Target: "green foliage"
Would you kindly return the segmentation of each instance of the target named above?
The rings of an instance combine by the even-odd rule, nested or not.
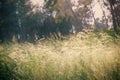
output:
[[[7,56],[5,52],[1,54],[0,52],[0,80],[10,80],[17,79],[18,76],[16,76],[16,72],[15,74],[14,70],[16,66],[16,65],[15,61],[8,56]]]
[[[55,19],[55,22],[58,24],[62,23],[63,19],[63,17],[59,17]]]

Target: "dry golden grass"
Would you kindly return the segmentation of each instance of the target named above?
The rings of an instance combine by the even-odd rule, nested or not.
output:
[[[61,40],[56,40],[48,39],[50,40],[40,41],[36,42],[36,44],[26,43],[28,42],[19,44],[18,43],[14,44],[8,49],[9,53],[9,56],[16,61],[17,66],[15,70],[15,72],[21,75],[20,80],[115,80],[120,79],[120,70],[119,72],[120,64],[120,38],[119,38],[115,40],[110,36],[105,33],[102,33],[96,34],[92,32],[90,32],[86,34],[82,32],[80,33],[72,36],[67,40],[59,41]]]

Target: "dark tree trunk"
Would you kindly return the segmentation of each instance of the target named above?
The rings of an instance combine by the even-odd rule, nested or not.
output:
[[[114,8],[114,6],[111,0],[109,0],[109,2],[111,10],[112,17],[113,21],[113,25],[115,33],[117,34],[118,33],[117,30],[117,25],[116,20],[116,16]]]

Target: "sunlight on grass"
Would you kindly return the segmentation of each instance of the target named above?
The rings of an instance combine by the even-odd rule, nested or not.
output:
[[[102,32],[98,34],[96,34],[92,32],[90,32],[86,34],[82,32],[78,34],[73,36],[70,36],[68,40],[62,40],[64,41],[58,40],[51,40],[53,39],[46,40],[41,42],[41,41],[36,42],[36,44],[27,43],[22,43],[20,44],[16,43],[12,45],[8,49],[9,54],[8,56],[12,58],[16,63],[17,66],[16,67],[14,70],[15,73],[19,74],[19,80],[116,80],[120,79],[120,53],[120,46],[119,41],[120,43],[120,38],[114,40],[112,36],[110,36],[107,34]]]

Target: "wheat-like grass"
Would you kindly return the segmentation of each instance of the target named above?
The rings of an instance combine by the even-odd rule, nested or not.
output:
[[[17,65],[15,72],[16,72],[21,75],[20,79],[23,80],[116,80],[119,78],[120,74],[119,67],[120,69],[120,64],[119,60],[120,56],[120,47],[119,43],[120,39],[118,39],[116,43],[118,43],[119,44],[115,44],[113,38],[105,33],[99,33],[99,35],[92,32],[90,32],[87,34],[86,34],[82,32],[78,34],[73,36],[72,36],[67,40],[59,41],[61,40],[55,40],[49,39],[49,41],[42,41],[44,42],[38,41],[36,44],[26,43],[17,44],[17,43],[13,45],[9,48],[9,52],[10,52],[9,56],[16,61]]]

